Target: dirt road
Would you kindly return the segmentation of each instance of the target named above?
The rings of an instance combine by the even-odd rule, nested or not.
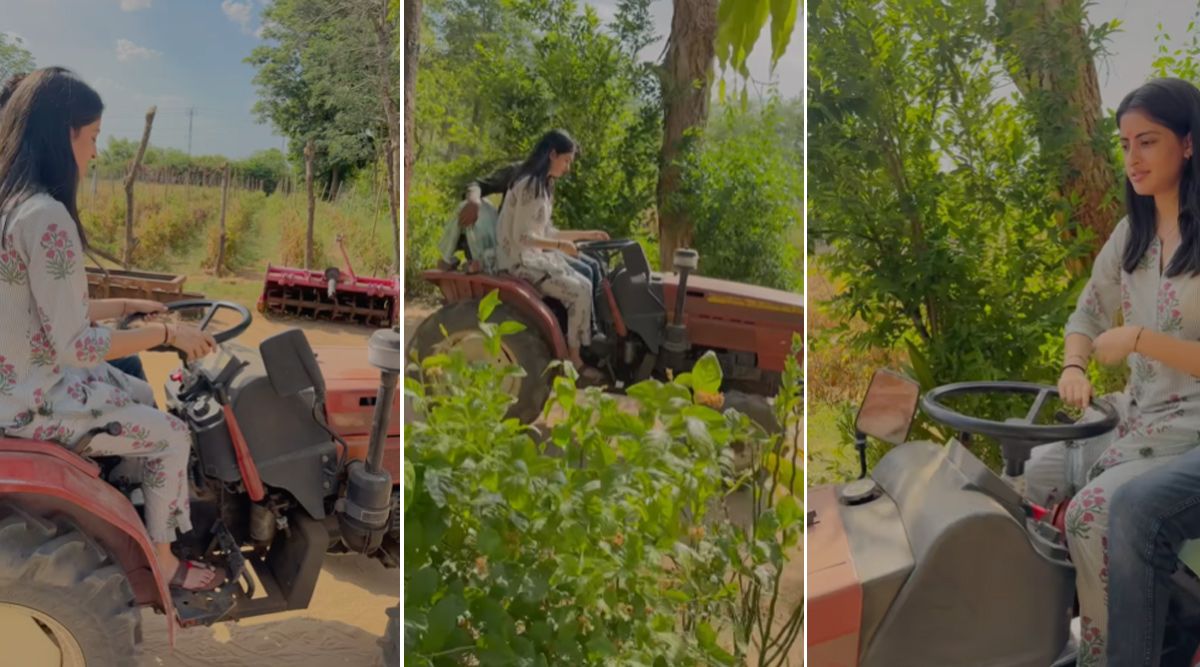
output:
[[[328,556],[308,609],[220,624],[209,628],[191,628],[178,631],[175,651],[168,649],[166,617],[144,610],[142,667],[370,667],[381,663],[378,640],[383,634],[387,619],[384,611],[399,600],[400,570],[385,568],[375,559],[348,556]],[[296,320],[269,320],[256,313],[251,327],[235,340],[251,348],[273,334],[294,326],[304,329],[312,345],[362,346],[365,361],[366,344],[373,329]],[[142,359],[161,406],[163,401],[162,385],[166,375],[179,365],[178,359],[170,354],[145,353]]]

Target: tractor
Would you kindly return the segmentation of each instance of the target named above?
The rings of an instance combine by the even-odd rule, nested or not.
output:
[[[1058,391],[1053,387],[1021,382],[964,382],[934,388],[922,396],[915,381],[883,369],[874,375],[856,419],[861,476],[846,483],[809,488],[807,523],[808,664],[817,667],[993,666],[1038,667],[1075,665],[1079,633],[1074,574],[1063,527],[1064,503],[1052,509],[1032,504],[1018,491],[1032,448],[1050,443],[1094,438],[1116,429],[1118,417],[1112,406],[1098,399],[1078,422],[1059,409],[1049,421],[1043,417]],[[1200,543],[1190,542],[1183,547],[1174,580],[1163,665],[1191,665],[1200,623]],[[1026,413],[999,422],[953,410],[985,396],[1032,397]],[[943,446],[929,440],[906,442],[919,401],[927,417],[958,435]],[[1004,470],[998,475],[972,452],[973,436],[985,436],[999,443]],[[894,445],[868,473],[865,453],[868,435]]]
[[[602,334],[580,352],[585,361],[604,372],[606,386],[617,392],[641,380],[689,371],[700,356],[713,350],[720,362],[725,380],[724,407],[739,409],[765,426],[775,423],[764,397],[777,393],[787,357],[792,354],[792,338],[804,331],[803,295],[695,275],[700,255],[693,249],[679,249],[674,256],[675,273],[652,272],[643,247],[632,239],[578,243],[579,251],[597,259],[605,270],[594,312]],[[546,369],[553,361],[568,359],[565,335],[566,311],[562,304],[539,293],[535,285],[505,273],[470,272],[467,268],[428,270],[422,276],[440,290],[444,304],[417,327],[409,350],[419,358],[460,348],[470,360],[522,367],[525,377],[508,377],[506,391],[515,398],[508,415],[528,424],[538,417],[549,394],[552,379]],[[496,290],[501,300],[493,319],[523,323],[525,330],[504,338],[498,359],[488,353],[477,319],[479,300]]]
[[[367,349],[311,348],[302,330],[292,328],[263,341],[256,351],[230,342],[250,325],[252,314],[243,306],[228,302],[200,300],[170,303],[167,309],[181,316],[202,312],[201,326],[210,330],[217,311],[233,311],[240,320],[213,333],[221,352],[189,364],[185,358],[166,383],[167,411],[186,422],[194,438],[188,470],[193,528],[172,545],[177,557],[205,562],[226,573],[226,582],[214,591],[198,592],[170,589],[142,521],[143,499],[136,477],[115,474],[122,458],[86,455],[90,437],[71,449],[56,443],[0,437],[0,607],[5,664],[50,664],[74,667],[133,667],[142,635],[140,607],[150,607],[168,617],[169,639],[173,647],[177,627],[200,626],[307,607],[327,553],[352,553],[378,558],[387,566],[398,567],[400,522],[398,401],[395,390],[400,369],[399,328],[375,331]],[[398,625],[390,618],[383,648],[385,656],[398,655]]]

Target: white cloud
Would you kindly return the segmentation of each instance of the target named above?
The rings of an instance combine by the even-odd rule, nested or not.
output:
[[[121,0],[120,5],[122,11],[130,12],[150,8],[153,0]]]
[[[162,53],[145,47],[139,46],[127,39],[122,38],[117,40],[116,45],[116,54],[118,62],[127,62],[138,59],[147,59],[158,57]]]
[[[245,34],[256,34],[250,27],[253,17],[253,9],[251,4],[248,0],[245,2],[237,2],[233,0],[223,0],[221,6],[222,11],[229,20],[239,25]]]

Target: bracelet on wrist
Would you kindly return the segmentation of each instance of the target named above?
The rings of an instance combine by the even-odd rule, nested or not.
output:
[[[1087,372],[1085,367],[1079,364],[1070,363],[1063,366],[1062,372],[1064,373],[1068,369],[1074,368],[1080,370],[1085,376]]]
[[[1145,326],[1140,327],[1135,339],[1132,350],[1133,352],[1137,352],[1138,346],[1139,341],[1141,336],[1145,330]]]
[[[162,345],[169,345],[170,333],[169,324],[163,323],[164,332],[164,336]]]

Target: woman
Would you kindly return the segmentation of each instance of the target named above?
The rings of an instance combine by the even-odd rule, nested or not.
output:
[[[1066,512],[1067,542],[1077,573],[1082,631],[1079,667],[1104,664],[1107,641],[1108,519],[1113,493],[1126,482],[1171,462],[1200,443],[1200,343],[1200,266],[1200,161],[1194,156],[1193,133],[1200,129],[1200,90],[1180,79],[1159,79],[1130,92],[1116,110],[1125,167],[1127,218],[1120,222],[1096,258],[1093,272],[1066,327],[1065,360],[1058,387],[1065,402],[1082,408],[1092,399],[1092,388],[1084,371],[1090,357],[1111,365],[1127,359],[1131,372],[1126,390],[1109,398],[1122,417],[1112,439],[1076,445],[1055,444],[1036,449],[1028,468],[1028,493],[1033,501],[1052,505],[1072,491],[1067,452],[1074,449],[1087,463],[1084,487],[1071,499]],[[1122,314],[1124,325],[1112,329],[1117,313]]]
[[[577,369],[584,370],[580,349],[590,343],[593,305],[591,280],[572,268],[567,258],[580,256],[573,241],[593,238],[594,232],[562,232],[555,230],[551,223],[555,181],[568,174],[579,147],[565,131],[553,129],[540,140],[531,154],[515,172],[500,211],[497,239],[497,268],[528,281],[545,294],[562,302],[567,308],[568,319],[566,336],[570,359]]]
[[[184,422],[149,406],[153,396],[148,385],[112,368],[104,362],[164,344],[175,346],[194,360],[216,349],[212,337],[193,326],[152,323],[128,331],[115,331],[93,323],[131,313],[158,313],[162,306],[152,302],[116,300],[89,301],[82,261],[87,242],[76,210],[79,180],[95,154],[103,105],[97,93],[67,70],[49,67],[30,74],[13,89],[0,117],[0,300],[7,316],[0,318],[0,426],[8,436],[53,441],[73,450],[82,447],[91,435],[87,454],[144,457],[145,521],[161,567],[173,587],[205,591],[222,583],[216,572],[201,564],[179,561],[170,551],[177,532],[191,530],[187,474],[191,437]],[[120,425],[119,435],[95,432],[114,422]]]
[[[141,360],[136,354],[123,358],[109,360],[110,364],[119,370],[143,381],[148,380]],[[121,302],[122,314],[145,312],[152,318],[154,313],[165,312],[166,308],[156,302],[137,300],[111,300]],[[11,77],[0,90],[0,112],[2,112],[5,105],[25,76],[24,72]],[[49,68],[56,71],[67,71],[60,68]],[[135,309],[130,309],[131,305]]]

